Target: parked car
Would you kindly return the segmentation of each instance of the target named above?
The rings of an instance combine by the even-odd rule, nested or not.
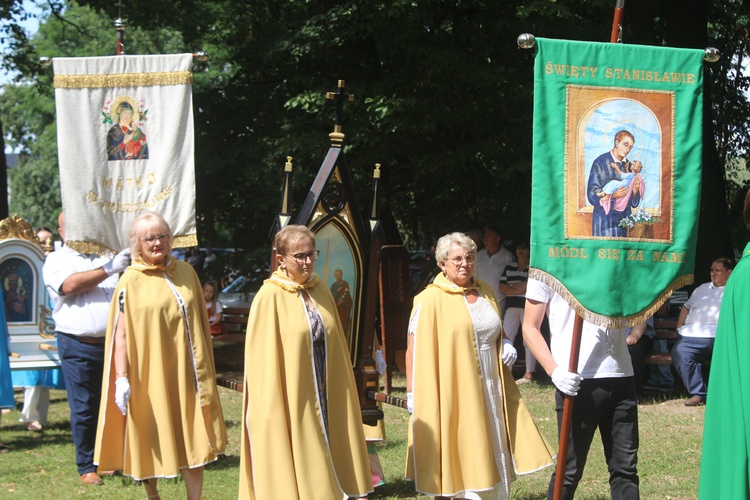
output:
[[[226,258],[232,255],[237,251],[233,248],[210,248],[211,252],[218,257]],[[181,260],[186,260],[187,258],[188,248],[177,248],[172,250],[172,254],[176,259]],[[198,249],[203,259],[207,254],[207,248],[200,248]]]
[[[231,307],[232,308],[249,308],[260,284],[246,276],[239,276],[223,289],[219,292],[218,299],[223,308]]]

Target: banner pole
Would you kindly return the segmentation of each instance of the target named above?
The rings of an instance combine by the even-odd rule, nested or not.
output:
[[[553,493],[554,500],[560,500],[562,496],[569,441],[569,437],[572,425],[572,416],[574,400],[573,396],[565,395],[564,397],[562,417],[560,426],[559,437],[559,446],[557,459],[555,483]],[[571,353],[568,367],[568,371],[572,373],[576,373],[578,369],[578,363],[582,333],[583,319],[579,314],[576,314],[573,327],[573,331],[571,343]]]
[[[127,26],[127,24],[122,17],[122,8],[126,6],[119,0],[115,5],[118,9],[118,17],[114,22],[114,26],[117,34],[116,43],[116,55],[125,55],[124,40],[124,32]]]
[[[610,40],[611,43],[616,43],[621,42],[621,37],[622,33],[621,28],[622,17],[624,8],[625,0],[616,0],[612,30]]]

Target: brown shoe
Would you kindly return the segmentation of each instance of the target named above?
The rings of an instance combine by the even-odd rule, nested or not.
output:
[[[91,472],[80,475],[82,484],[93,485],[99,485],[103,484],[101,477],[95,472]]]
[[[697,396],[693,396],[685,401],[683,405],[693,407],[697,406],[701,406],[705,404],[705,398],[695,395]]]

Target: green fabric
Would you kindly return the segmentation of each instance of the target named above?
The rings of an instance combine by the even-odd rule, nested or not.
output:
[[[638,323],[653,313],[674,290],[692,282],[700,195],[702,143],[703,50],[699,50],[543,39],[536,39],[534,129],[530,275],[554,287],[587,321],[612,328]],[[606,191],[595,183],[616,172],[604,155],[614,148],[615,133],[623,129],[632,133],[634,145],[621,169],[636,169],[635,160],[642,162],[639,182],[630,181],[628,198],[617,193],[611,200],[622,197],[626,208],[610,208],[607,214],[599,201]],[[644,209],[657,222],[620,229],[619,219]],[[591,171],[603,172],[596,178]]]
[[[699,492],[699,499],[750,499],[750,467],[748,457],[750,450],[750,308],[750,243],[744,249],[743,256],[728,280],[723,297],[712,358],[705,416],[703,446]]]

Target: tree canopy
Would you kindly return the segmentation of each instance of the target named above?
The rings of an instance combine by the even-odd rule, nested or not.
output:
[[[523,32],[548,37],[608,42],[615,1],[591,0],[459,0],[231,0],[129,1],[122,13],[129,25],[125,33],[125,53],[207,52],[210,59],[195,75],[194,89],[198,226],[202,245],[266,249],[269,228],[278,207],[281,172],[287,155],[295,158],[295,200],[302,201],[329,145],[327,135],[333,129],[334,107],[323,97],[341,78],[356,97],[344,110],[345,153],[364,206],[368,205],[370,178],[374,163],[382,163],[384,207],[391,211],[405,240],[413,247],[429,246],[440,234],[499,222],[511,239],[524,240],[529,236],[533,79],[533,53],[516,48],[516,37]],[[0,109],[9,144],[22,150],[22,162],[11,178],[11,208],[37,223],[59,208],[51,71],[39,66],[38,57],[114,54],[116,37],[111,23],[119,14],[114,2],[99,0],[51,3],[38,33],[28,39],[14,31],[13,57],[4,58],[4,67],[20,71],[18,81],[5,87]],[[748,149],[748,81],[741,68],[747,59],[747,9],[741,0],[672,3],[660,0],[625,6],[623,42],[701,48],[711,44],[722,50],[722,60],[707,69],[708,148],[717,161],[707,169],[716,175],[706,186],[712,199],[729,199],[740,187],[724,195],[724,165],[743,165]],[[721,247],[729,246],[727,210],[720,207],[724,217]]]

